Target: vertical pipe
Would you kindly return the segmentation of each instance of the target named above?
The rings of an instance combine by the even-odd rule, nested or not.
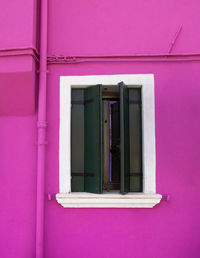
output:
[[[45,168],[45,162],[46,128],[46,93],[47,71],[47,10],[48,6],[47,1],[49,0],[41,0],[41,9],[40,40],[40,67],[39,86],[39,90],[38,113],[38,142],[37,165],[37,192],[36,215],[36,258],[43,258],[44,228],[44,197],[45,195],[44,190]]]

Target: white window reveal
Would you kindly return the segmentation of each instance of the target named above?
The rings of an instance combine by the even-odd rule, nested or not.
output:
[[[162,195],[156,194],[155,159],[155,128],[154,105],[154,77],[150,74],[145,75],[109,75],[87,76],[63,76],[60,80],[60,128],[59,151],[59,192],[56,196],[57,201],[64,207],[102,207],[125,208],[137,208],[142,207],[150,208],[160,202]]]

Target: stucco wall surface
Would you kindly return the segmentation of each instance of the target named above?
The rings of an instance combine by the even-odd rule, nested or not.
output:
[[[200,243],[199,236],[200,228],[199,215],[200,211],[199,202],[200,176],[199,172],[200,162],[199,156],[200,136],[200,123],[199,119],[200,107],[200,79],[199,74],[200,68],[199,61],[157,62],[128,62],[90,63],[59,65],[48,65],[47,110],[48,126],[47,133],[48,143],[47,148],[45,193],[58,194],[58,186],[59,169],[58,165],[59,143],[59,76],[70,75],[123,74],[153,73],[155,78],[156,145],[157,188],[157,192],[161,194],[169,194],[171,198],[168,202],[163,201],[152,209],[64,209],[54,200],[45,202],[45,257],[50,258],[67,257],[74,258],[99,257],[170,258],[200,258]],[[48,55],[131,55],[139,53],[166,53],[169,48],[178,28],[182,28],[172,51],[174,53],[200,53],[200,34],[198,33],[200,4],[198,0],[166,1],[155,0],[145,1],[115,0],[105,1],[90,0],[86,1],[74,0],[49,0]],[[4,258],[20,257],[35,257],[35,225],[37,132],[36,123],[36,114],[27,116],[0,116],[0,192],[1,196],[0,217],[1,228],[0,237],[0,256]],[[22,37],[29,37],[23,25],[17,26],[13,38],[20,46]],[[19,1],[22,11],[26,14],[26,5]],[[5,22],[5,26],[10,30],[11,26]],[[25,14],[24,17],[24,23],[28,22]],[[9,48],[11,43],[7,40]],[[16,12],[14,17],[18,17]]]
[[[29,47],[35,47],[37,43],[37,38],[36,25],[38,24],[37,19],[38,18],[36,10],[39,8],[39,3],[38,5],[39,0],[9,0],[7,1],[1,1],[0,16],[0,29],[1,33],[0,42],[0,49],[5,48]]]
[[[47,172],[46,189],[47,193],[58,193],[58,180],[59,98],[59,87],[54,87],[59,84],[59,74],[66,75],[140,73],[154,73],[155,79],[156,140],[157,189],[158,193],[169,194],[171,198],[169,202],[163,201],[152,209],[64,209],[54,201],[47,201],[46,205],[45,228],[45,243],[46,257],[83,257],[133,257],[138,258],[142,257],[158,258],[162,257],[185,258],[193,257],[198,258],[200,254],[198,233],[200,229],[199,216],[199,204],[200,200],[199,191],[199,148],[200,138],[199,134],[200,126],[198,115],[200,111],[200,106],[199,102],[200,94],[199,86],[200,82],[199,75],[199,65],[191,63],[187,64],[140,64],[90,64],[65,66],[50,66],[48,94],[48,118],[49,124],[48,133],[49,145],[47,151]]]

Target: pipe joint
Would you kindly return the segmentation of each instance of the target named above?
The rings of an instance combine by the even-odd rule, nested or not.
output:
[[[49,70],[37,70],[37,73],[49,73]]]
[[[37,145],[40,146],[44,146],[48,144],[48,142],[46,141],[40,141],[42,142],[38,142]]]
[[[37,127],[40,128],[47,128],[48,123],[45,121],[38,121],[37,123]]]

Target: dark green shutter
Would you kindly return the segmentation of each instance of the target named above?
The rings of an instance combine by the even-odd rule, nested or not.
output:
[[[84,171],[85,175],[84,180],[84,188],[85,192],[100,193],[102,192],[102,85],[97,85],[87,88],[85,92],[84,126]]]
[[[120,156],[121,156],[120,160],[121,164],[120,165],[121,169],[120,188],[120,192],[123,194],[129,192],[130,188],[130,172],[129,170],[130,166],[130,162],[129,141],[129,105],[128,101],[129,101],[128,89],[126,85],[122,82],[120,84],[119,82],[120,92]]]
[[[141,104],[141,89],[139,88],[132,88],[130,89],[129,90],[129,117],[130,139],[130,191],[133,192],[141,192],[142,190],[142,181],[143,183],[142,176],[142,125]]]
[[[82,89],[72,89],[71,100],[71,133],[71,171],[72,175],[71,184],[72,192],[84,192],[84,90]]]

